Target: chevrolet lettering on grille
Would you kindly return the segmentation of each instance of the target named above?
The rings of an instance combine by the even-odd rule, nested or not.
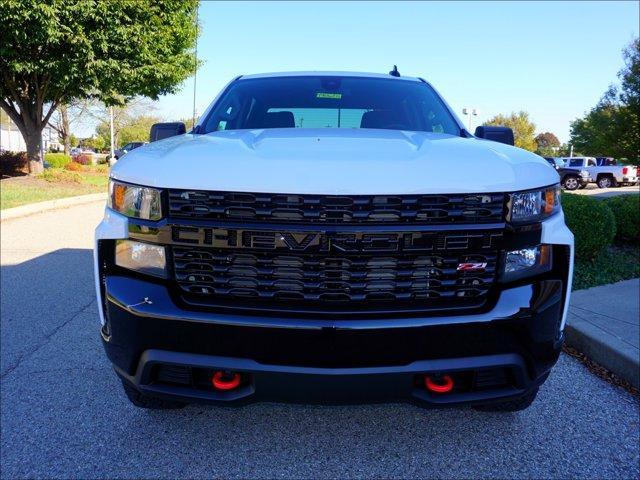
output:
[[[173,225],[171,229],[171,243],[178,245],[195,245],[226,249],[275,250],[297,252],[334,252],[339,253],[417,251],[450,250],[474,250],[495,249],[502,236],[502,231],[432,232],[332,232],[328,231],[306,232],[242,229],[179,226]]]

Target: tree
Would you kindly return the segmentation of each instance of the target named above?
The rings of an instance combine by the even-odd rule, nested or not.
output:
[[[115,149],[129,142],[122,139],[121,133],[127,126],[131,126],[135,124],[137,118],[145,116],[156,118],[152,113],[156,110],[156,106],[148,99],[141,97],[137,97],[127,101],[122,105],[113,107],[114,144],[115,142]],[[107,145],[110,145],[110,108],[104,105],[96,105],[89,110],[89,115],[94,119],[98,121],[96,128],[96,134],[104,139]],[[147,130],[144,140],[148,140],[149,130]],[[132,137],[129,134],[127,138]],[[158,122],[162,120],[157,119]]]
[[[71,148],[74,148],[78,146],[79,145],[79,141],[77,137],[72,133],[69,136],[69,144]]]
[[[118,104],[122,99],[140,95],[156,99],[160,95],[175,92],[177,86],[193,72],[196,66],[192,51],[196,37],[195,22],[198,0],[121,0],[117,2],[104,0],[89,1],[77,0],[46,2],[39,0],[2,0],[0,12],[0,105],[20,130],[25,140],[31,172],[43,169],[40,154],[42,131],[59,105],[74,99],[96,97],[108,104]]]
[[[71,143],[71,127],[85,116],[90,106],[90,102],[77,100],[73,100],[69,103],[61,103],[49,121],[49,125],[56,131],[64,146],[64,153],[68,155],[72,146]]]
[[[184,123],[186,128],[187,133],[188,132],[192,130],[194,126],[194,122],[192,117],[188,117],[190,118],[184,118],[177,120],[180,122]]]
[[[560,142],[554,134],[550,132],[545,132],[537,135],[534,139],[537,145],[536,153],[542,156],[554,156],[558,150],[560,146]]]
[[[118,132],[118,145],[122,146],[134,141],[149,141],[150,130],[152,125],[162,121],[159,117],[148,115],[141,115],[134,117],[128,117],[124,122],[119,125]],[[109,144],[109,131],[110,127],[108,122],[102,121],[96,128],[97,137],[105,139],[105,144]]]
[[[107,145],[103,137],[99,136],[93,136],[93,137],[86,139],[82,142],[83,146],[87,147],[96,151],[99,152],[105,149]]]
[[[636,38],[623,52],[625,67],[617,74],[620,81],[620,86],[613,85],[607,90],[596,106],[589,111],[583,118],[577,119],[571,123],[571,143],[578,149],[594,156],[612,156],[632,162],[636,162],[640,155],[640,39]]]
[[[514,112],[507,116],[501,114],[497,115],[484,124],[486,125],[503,126],[511,128],[514,134],[515,146],[531,151],[534,151],[538,148],[534,137],[536,125],[532,123],[527,112],[521,111],[516,113]]]

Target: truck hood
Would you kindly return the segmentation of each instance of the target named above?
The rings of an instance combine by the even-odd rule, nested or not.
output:
[[[498,192],[523,190],[550,185],[559,181],[558,174],[541,157],[521,149],[490,141],[434,133],[365,129],[269,129],[224,131],[201,135],[187,134],[152,143],[129,152],[112,168],[111,178],[131,183],[164,188],[277,193],[322,194],[410,194]]]

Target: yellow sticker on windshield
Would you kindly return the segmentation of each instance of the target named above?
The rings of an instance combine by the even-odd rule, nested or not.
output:
[[[341,99],[342,95],[341,93],[328,93],[318,92],[316,96],[317,98],[334,99]]]

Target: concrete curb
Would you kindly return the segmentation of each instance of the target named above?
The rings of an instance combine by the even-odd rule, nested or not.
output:
[[[585,322],[578,325],[567,324],[565,331],[567,345],[574,348],[619,377],[627,381],[636,388],[640,390],[640,363],[633,349],[619,341],[615,337],[606,334]]]
[[[106,201],[107,197],[107,193],[97,193],[71,197],[62,198],[48,201],[34,203],[4,210],[0,210],[0,222],[52,210],[64,208],[101,201]]]
[[[637,338],[637,324],[634,328],[630,323],[622,323],[615,317],[584,308],[578,308],[570,307],[568,320],[565,329],[566,344],[574,348],[619,377],[627,381],[636,388],[640,389],[640,355],[637,345],[633,343]],[[600,287],[594,287],[583,292],[590,296],[595,297],[607,291],[602,289],[612,287],[619,291],[625,287],[631,289],[631,296],[637,287],[637,279]],[[610,305],[603,301],[603,305],[610,308],[607,313],[614,315],[619,315],[619,309],[622,305],[616,303],[616,298],[609,298]],[[629,320],[638,319],[637,304],[628,315]]]

